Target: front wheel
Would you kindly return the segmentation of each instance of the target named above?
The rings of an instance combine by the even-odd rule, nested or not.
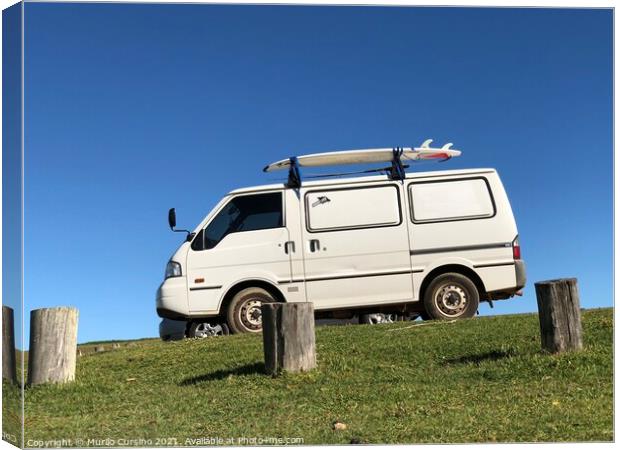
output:
[[[229,328],[225,323],[221,324],[214,323],[212,324],[208,322],[204,321],[197,321],[191,323],[187,333],[189,338],[203,338],[228,335],[229,333]]]
[[[439,276],[433,280],[426,290],[424,297],[424,304],[426,312],[430,319],[441,320],[446,320],[466,318],[471,318],[476,314],[479,304],[479,293],[474,283],[467,277],[458,273],[447,273]]]
[[[392,323],[404,320],[402,315],[395,314],[375,313],[370,314],[363,314],[359,316],[359,324],[373,324]]]
[[[257,333],[262,331],[262,317],[261,306],[263,302],[272,303],[276,301],[269,292],[261,288],[255,288],[254,287],[244,289],[237,293],[233,298],[228,307],[227,314],[227,319],[228,325],[232,333]]]

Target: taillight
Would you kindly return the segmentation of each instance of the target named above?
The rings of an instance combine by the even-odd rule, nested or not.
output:
[[[521,259],[521,253],[518,235],[513,241],[512,243],[513,255],[513,260],[517,260]]]

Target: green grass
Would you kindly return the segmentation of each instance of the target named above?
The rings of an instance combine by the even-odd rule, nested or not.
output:
[[[2,422],[3,440],[7,441],[16,446],[21,446],[22,419],[22,393],[17,385],[10,383],[3,379],[2,384]]]
[[[104,353],[89,353],[79,358],[76,383],[33,387],[25,389],[26,440],[71,440],[70,445],[86,446],[86,439],[112,439],[115,445],[123,444],[122,439],[150,439],[149,445],[186,445],[210,443],[186,439],[228,438],[302,438],[305,444],[390,443],[580,441],[613,441],[613,313],[611,309],[583,311],[585,350],[557,356],[541,353],[537,315],[486,317],[452,323],[431,322],[411,328],[412,323],[317,328],[318,371],[272,378],[263,373],[262,337],[244,335],[166,343],[147,340]],[[332,424],[337,421],[347,424],[346,430],[335,431]],[[136,440],[125,445],[146,444]]]

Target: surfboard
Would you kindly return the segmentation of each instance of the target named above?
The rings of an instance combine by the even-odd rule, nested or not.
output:
[[[299,167],[315,167],[370,163],[383,162],[390,162],[393,158],[393,148],[374,148],[372,149],[364,149],[337,151],[304,155],[296,157]],[[461,155],[461,151],[455,149],[451,149],[452,143],[449,143],[440,148],[430,148],[431,138],[423,143],[421,147],[409,148],[404,148],[401,157],[402,162],[410,161],[431,160],[435,159],[440,160],[449,159]],[[290,159],[284,159],[267,165],[262,171],[269,172],[290,168]]]

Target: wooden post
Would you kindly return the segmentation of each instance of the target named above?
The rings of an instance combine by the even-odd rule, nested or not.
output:
[[[77,336],[78,310],[70,307],[60,307],[56,308],[44,308],[31,311],[29,356],[28,379],[28,384],[34,385],[48,382],[57,383],[63,383],[75,380],[75,375],[77,348]]]
[[[15,340],[14,331],[14,313],[12,308],[2,305],[2,377],[13,383],[17,383],[16,364]]]
[[[265,366],[267,373],[274,375],[282,371],[294,372],[307,371],[316,368],[315,334],[314,327],[314,312],[312,303],[263,303],[261,308],[262,312],[262,320]]]
[[[569,278],[539,282],[535,283],[538,306],[542,348],[553,353],[582,349],[582,333],[579,297],[576,278]]]

